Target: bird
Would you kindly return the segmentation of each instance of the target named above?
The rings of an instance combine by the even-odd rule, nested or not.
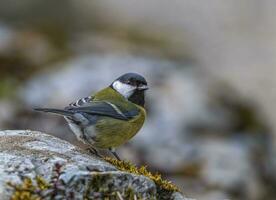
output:
[[[121,160],[116,152],[116,148],[124,144],[137,134],[144,124],[147,114],[145,108],[145,91],[149,89],[146,79],[142,75],[135,73],[126,73],[116,79],[107,87],[99,91],[94,94],[80,99],[70,104],[63,109],[49,108],[34,108],[34,110],[60,115],[64,117],[72,131],[78,140],[89,146],[89,150],[93,153],[101,157],[98,152],[99,149],[107,149],[116,159]]]

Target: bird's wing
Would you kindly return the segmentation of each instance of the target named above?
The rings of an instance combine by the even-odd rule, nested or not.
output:
[[[69,108],[67,109],[74,107],[79,107],[87,105],[87,104],[92,102],[94,98],[94,96],[89,96],[87,97],[86,97],[79,99],[75,102],[70,103],[68,107],[64,108],[66,109]]]
[[[94,98],[92,97],[88,97],[80,99],[74,103],[72,103],[67,107],[65,109],[74,113],[83,113],[91,115],[96,115],[112,117],[117,119],[124,120],[128,120],[138,115],[140,113],[139,112],[138,108],[134,107],[128,110],[123,108],[124,107],[120,105],[116,105],[114,102],[106,101],[102,100],[102,101],[92,99]]]

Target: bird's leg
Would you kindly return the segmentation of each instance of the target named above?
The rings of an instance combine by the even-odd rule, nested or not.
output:
[[[87,151],[91,154],[98,156],[100,158],[104,158],[98,153],[97,149],[89,145],[89,148],[88,146]],[[89,140],[87,138],[84,130],[82,126],[81,130],[82,134],[82,139],[85,141]]]
[[[86,150],[88,150],[88,152],[99,157],[100,158],[104,158],[98,153],[100,152],[96,151],[98,150],[92,147],[90,147]]]
[[[119,157],[114,148],[109,148],[108,150],[112,153],[117,160],[121,161],[120,157]]]

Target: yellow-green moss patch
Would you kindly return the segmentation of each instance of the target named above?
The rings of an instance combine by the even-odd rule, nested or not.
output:
[[[147,177],[154,181],[158,187],[159,186],[161,189],[166,190],[172,192],[180,192],[180,189],[170,181],[162,179],[161,175],[157,173],[156,174],[152,174],[151,172],[147,170],[146,166],[142,166],[138,168],[138,167],[131,163],[127,161],[119,161],[119,160],[108,157],[105,157],[104,160],[110,163],[119,169],[119,170],[124,171],[131,173],[137,174],[138,175],[142,175]]]
[[[41,196],[42,191],[47,190],[49,187],[49,185],[42,177],[38,176],[35,179],[35,181],[32,181],[30,178],[26,177],[21,184],[14,184],[10,182],[6,183],[15,190],[14,191],[14,192],[12,196],[11,195],[11,200],[40,200],[42,199]]]
[[[19,184],[8,182],[7,185],[13,189],[13,193],[10,199],[13,200],[34,200],[53,199],[57,196],[71,199],[74,199],[75,195],[76,195],[74,191],[68,193],[67,189],[69,186],[60,177],[63,172],[62,169],[62,165],[56,163],[52,171],[52,175],[49,181],[47,181],[43,178],[39,176],[35,177],[33,180],[28,177],[22,177],[22,182]],[[180,192],[179,188],[173,184],[169,181],[162,179],[160,174],[153,174],[147,170],[145,166],[139,167],[139,168],[129,162],[125,161],[119,161],[115,159],[106,157],[105,160],[110,163],[116,167],[120,170],[139,175],[145,176],[149,178],[155,182],[157,189],[157,194],[158,199],[167,199],[162,197],[166,196],[164,195],[170,196],[174,192]],[[128,188],[120,192],[118,191],[113,191],[108,187],[103,186],[109,176],[98,176],[97,174],[93,174],[93,177],[85,188],[83,199],[92,199],[97,196],[102,195],[100,196],[111,200],[120,198],[133,200],[135,199],[139,200],[144,198],[141,195],[134,192],[133,188]],[[155,199],[153,196],[148,199]],[[153,195],[155,194],[148,194]]]

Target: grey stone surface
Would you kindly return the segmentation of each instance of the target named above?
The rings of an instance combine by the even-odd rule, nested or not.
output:
[[[87,154],[82,150],[74,146],[67,142],[49,135],[40,132],[25,130],[16,130],[12,131],[0,131],[0,195],[2,200],[9,199],[12,191],[5,183],[10,182],[17,184],[21,183],[23,177],[27,177],[34,178],[39,175],[49,181],[52,171],[57,162],[62,166],[62,173],[60,177],[66,185],[65,191],[70,195],[70,191],[74,191],[74,199],[83,199],[84,194],[97,199],[101,199],[101,193],[96,191],[97,187],[102,188],[107,188],[111,192],[123,193],[131,189],[134,194],[145,199],[156,198],[157,192],[155,183],[147,177],[131,174],[126,172],[118,171],[115,167],[108,163],[97,158]],[[89,190],[86,188],[92,183],[96,185]],[[181,195],[177,194],[175,199],[180,199]],[[98,195],[97,198],[93,195]]]
[[[172,194],[171,199],[174,200],[194,200],[196,199],[187,198],[183,196],[183,195],[178,192],[176,192]]]

